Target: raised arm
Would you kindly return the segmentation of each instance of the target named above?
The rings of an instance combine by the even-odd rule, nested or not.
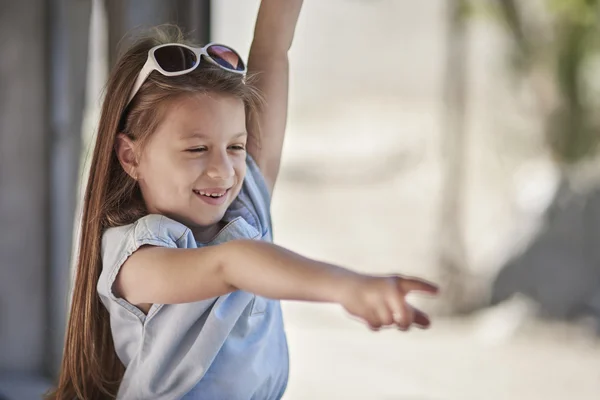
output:
[[[115,283],[117,294],[134,304],[174,304],[198,301],[222,295],[239,289],[272,299],[330,302],[340,303],[348,312],[362,319],[374,328],[395,323],[403,329],[414,323],[422,327],[429,325],[427,316],[409,305],[404,298],[408,291],[414,290],[436,293],[434,285],[415,279],[402,278],[398,276],[376,277],[359,274],[343,268],[306,258],[268,242],[245,240],[235,240],[224,244],[196,249],[177,249],[158,247],[148,247],[137,250],[123,265]]]
[[[258,14],[248,62],[249,74],[257,74],[257,85],[267,102],[260,112],[257,119],[250,120],[248,129],[250,134],[247,148],[264,175],[271,193],[278,175],[287,118],[289,78],[289,69],[288,52],[291,46],[298,18],[303,0],[262,0]]]

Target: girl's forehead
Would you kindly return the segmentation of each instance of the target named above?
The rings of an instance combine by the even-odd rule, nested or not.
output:
[[[244,109],[244,104],[241,99],[229,94],[210,92],[204,93],[197,93],[179,96],[171,100],[167,108],[173,111],[186,112],[195,112],[206,109],[213,110],[230,110],[240,108]]]
[[[162,122],[159,126],[156,133],[162,136],[167,136],[171,139],[208,139],[225,136],[238,136],[246,134],[246,121],[244,104],[240,99],[230,96],[215,94],[187,96],[172,101],[165,110]]]
[[[183,125],[191,125],[199,123],[218,123],[223,124],[229,122],[234,122],[240,118],[245,119],[245,110],[243,100],[231,96],[219,94],[200,94],[192,96],[186,96],[173,100],[171,104],[167,106],[166,113],[166,117],[173,122]]]

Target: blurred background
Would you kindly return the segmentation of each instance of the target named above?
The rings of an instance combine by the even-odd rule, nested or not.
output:
[[[596,399],[600,397],[600,166],[597,149],[600,136],[600,0],[305,0],[292,51],[290,116],[281,173],[272,204],[276,242],[302,254],[370,273],[396,272],[430,278],[443,288],[438,299],[412,298],[435,317],[431,330],[403,333],[390,329],[375,333],[350,318],[336,305],[284,303],[292,369],[285,400],[324,399],[446,400],[487,399]],[[85,173],[107,75],[127,31],[167,22],[180,24],[197,42],[222,41],[248,54],[259,0],[24,0],[0,3],[0,400],[36,400],[52,384],[60,362]]]

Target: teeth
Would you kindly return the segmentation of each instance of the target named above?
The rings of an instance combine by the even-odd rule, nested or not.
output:
[[[198,191],[194,190],[195,193],[205,196],[210,197],[217,198],[221,197],[226,193],[209,193],[201,191]]]

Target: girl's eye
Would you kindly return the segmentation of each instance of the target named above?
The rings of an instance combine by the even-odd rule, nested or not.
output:
[[[193,148],[186,150],[188,152],[195,153],[207,151],[205,147],[200,147],[198,148]]]
[[[243,151],[245,150],[245,146],[241,145],[234,145],[230,146],[230,149],[238,151]]]

